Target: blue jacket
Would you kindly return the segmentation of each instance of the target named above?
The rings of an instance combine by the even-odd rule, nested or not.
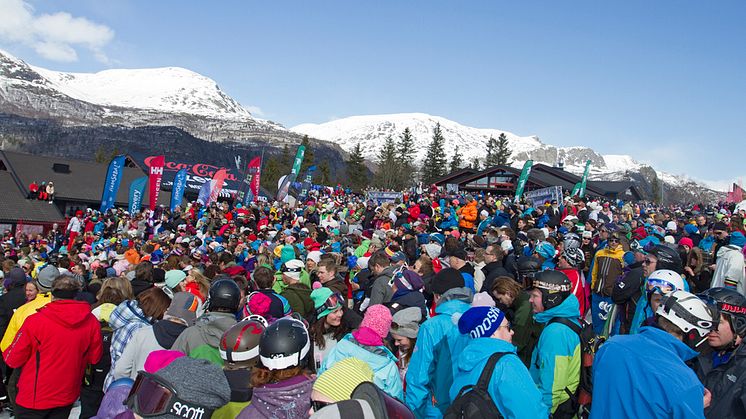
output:
[[[477,235],[479,236],[483,235],[483,234],[488,227],[492,225],[492,217],[487,217],[486,219],[481,221],[478,225],[477,230]]]
[[[684,363],[699,354],[665,331],[652,327],[643,327],[638,335],[615,335],[601,347],[595,356],[593,380],[594,386],[591,418],[615,419],[620,418],[704,418],[704,409],[703,400],[704,388],[693,371]]]
[[[503,417],[507,419],[514,418],[545,418],[549,416],[548,407],[542,403],[541,395],[526,368],[516,354],[516,348],[510,343],[499,339],[489,338],[477,338],[470,341],[457,363],[458,371],[450,392],[451,401],[455,398],[464,386],[476,384],[490,356],[498,352],[510,352],[500,359],[496,365],[491,378],[488,389],[490,395]]]
[[[454,314],[461,314],[471,307],[468,303],[458,300],[452,300],[440,303],[436,308],[434,317],[424,322],[418,331],[418,338],[406,374],[407,390],[405,398],[406,403],[418,418],[438,418],[443,416],[450,404],[451,399],[449,393],[457,368],[456,361],[470,339],[465,335],[461,335],[454,319]],[[433,406],[431,400],[434,395],[437,406]]]
[[[567,326],[559,323],[553,323],[544,328],[534,349],[530,366],[530,374],[542,394],[542,401],[554,413],[558,406],[570,398],[565,389],[566,388],[573,394],[579,385],[581,358],[579,336]],[[579,303],[576,297],[572,294],[559,305],[543,312],[534,314],[534,319],[539,323],[546,324],[553,318],[567,318],[578,324]]]
[[[374,373],[374,383],[385,392],[390,395],[399,399],[403,399],[403,386],[397,363],[397,358],[384,346],[368,346],[358,343],[354,338],[350,332],[342,338],[327,355],[318,371],[319,375],[340,360],[351,357],[356,358],[365,362],[370,366]]]

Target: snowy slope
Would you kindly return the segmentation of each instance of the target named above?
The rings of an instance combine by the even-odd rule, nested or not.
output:
[[[104,106],[113,106],[153,110],[174,113],[183,113],[227,119],[240,119],[251,118],[251,114],[233,99],[221,91],[214,81],[206,77],[186,69],[174,67],[147,69],[125,69],[107,70],[96,73],[64,73],[36,67],[31,67],[38,73],[51,82],[52,86],[61,92],[76,99]]]

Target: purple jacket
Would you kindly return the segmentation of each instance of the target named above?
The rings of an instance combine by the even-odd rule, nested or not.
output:
[[[241,411],[237,418],[242,419],[270,418],[277,419],[303,418],[308,416],[311,405],[311,393],[314,380],[305,376],[297,376],[276,384],[269,384],[262,387],[254,388],[251,404]]]

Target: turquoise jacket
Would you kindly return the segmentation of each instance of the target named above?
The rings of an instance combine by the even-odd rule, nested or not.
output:
[[[318,376],[337,362],[343,359],[352,357],[364,361],[370,366],[374,373],[374,383],[386,393],[401,400],[403,399],[403,386],[397,363],[397,358],[384,346],[370,346],[364,345],[356,341],[350,332],[340,340],[329,353],[324,360],[321,367],[318,371]]]
[[[548,406],[543,404],[541,394],[534,383],[526,368],[516,354],[516,348],[511,343],[498,339],[484,337],[470,340],[463,354],[457,361],[458,371],[450,392],[451,401],[455,398],[464,386],[476,384],[490,356],[498,352],[506,352],[510,353],[503,356],[496,365],[489,384],[488,391],[500,412],[505,419],[516,418],[545,418],[549,416]]]
[[[565,389],[566,388],[573,394],[576,390],[579,384],[581,360],[580,343],[579,336],[567,326],[559,323],[552,323],[544,328],[534,349],[530,366],[530,374],[542,394],[542,399],[544,404],[551,407],[551,413],[554,413],[558,406],[570,398]],[[579,303],[576,297],[572,294],[559,305],[543,312],[534,314],[535,321],[546,325],[552,318],[567,318],[578,324]]]
[[[441,418],[450,405],[450,391],[457,368],[457,360],[469,340],[468,336],[459,334],[457,321],[461,314],[470,308],[469,304],[460,300],[452,300],[439,303],[435,311],[436,315],[422,324],[419,330],[417,342],[406,373],[407,391],[405,398],[406,403],[418,418]],[[434,395],[436,405],[431,402]]]

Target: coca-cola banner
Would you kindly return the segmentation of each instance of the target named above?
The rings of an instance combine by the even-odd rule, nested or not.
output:
[[[204,162],[192,162],[174,161],[167,158],[164,163],[163,169],[162,186],[162,190],[172,190],[175,176],[179,170],[185,169],[186,173],[186,177],[185,192],[193,196],[197,195],[204,184],[212,180],[216,173],[221,170],[225,170],[224,184],[222,189],[219,194],[221,198],[228,198],[235,195],[241,180],[245,176],[232,165],[221,166]],[[144,167],[149,167],[152,160],[158,156],[145,156],[141,160]],[[133,156],[136,160],[138,156]]]

